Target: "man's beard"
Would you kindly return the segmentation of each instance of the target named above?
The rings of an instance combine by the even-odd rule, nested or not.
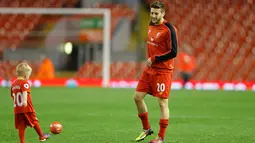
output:
[[[151,18],[151,22],[154,24],[160,24],[161,19],[152,20]]]

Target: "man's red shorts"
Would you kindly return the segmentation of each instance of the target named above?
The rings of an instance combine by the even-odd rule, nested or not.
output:
[[[37,118],[35,113],[34,112],[30,112],[28,113],[21,113],[15,114],[15,128],[18,129],[23,129],[27,127],[27,126],[34,127],[36,123],[38,123],[39,122]]]
[[[172,74],[171,73],[167,74],[155,74],[157,75],[146,73],[148,72],[144,71],[138,82],[138,84],[136,90],[138,92],[145,92],[152,95],[156,97],[163,98],[168,98],[170,93],[171,85]]]

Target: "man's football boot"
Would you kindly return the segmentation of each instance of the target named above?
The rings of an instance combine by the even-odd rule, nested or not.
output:
[[[142,141],[143,140],[148,136],[153,134],[153,130],[151,129],[147,130],[143,130],[140,134],[136,139],[136,142]]]
[[[158,137],[155,139],[150,141],[149,143],[163,143],[163,140],[159,137]]]

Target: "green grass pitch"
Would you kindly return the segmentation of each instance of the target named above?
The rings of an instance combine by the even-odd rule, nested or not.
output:
[[[52,135],[48,143],[135,143],[134,139],[142,129],[140,121],[137,114],[133,98],[134,89],[114,89],[92,88],[32,88],[32,98],[41,126],[45,132],[49,132],[49,124],[54,121],[60,121],[63,126],[63,130],[61,134],[57,135]],[[172,91],[169,105],[171,115],[170,119],[172,123],[168,126],[165,143],[255,143],[255,93],[251,91],[242,92],[220,91],[188,91],[182,90],[180,91]],[[17,132],[14,128],[14,124],[13,105],[8,88],[0,88],[0,143],[18,143],[18,136]],[[157,100],[150,96],[146,96],[146,102],[148,106],[150,122],[156,134],[147,138],[143,142],[148,142],[156,136],[158,131],[159,111]],[[28,128],[25,135],[26,143],[34,143],[39,142],[34,129]]]

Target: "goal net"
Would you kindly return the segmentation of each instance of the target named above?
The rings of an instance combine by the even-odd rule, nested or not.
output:
[[[67,67],[71,67],[75,65],[77,73],[77,78],[89,78],[94,75],[99,74],[97,78],[102,78],[102,87],[108,87],[110,79],[111,35],[111,12],[109,9],[95,8],[67,8],[63,9],[59,8],[0,8],[0,24],[1,28],[0,35],[0,41],[1,47],[5,47],[3,54],[3,60],[39,60],[40,55],[44,53],[51,58],[57,70],[63,70]],[[92,71],[88,68],[86,70],[82,70],[82,68],[90,63],[100,59],[101,67],[98,72]],[[75,53],[71,59],[70,58],[70,54]],[[86,74],[90,73],[90,75]],[[99,51],[101,52],[94,52]]]

